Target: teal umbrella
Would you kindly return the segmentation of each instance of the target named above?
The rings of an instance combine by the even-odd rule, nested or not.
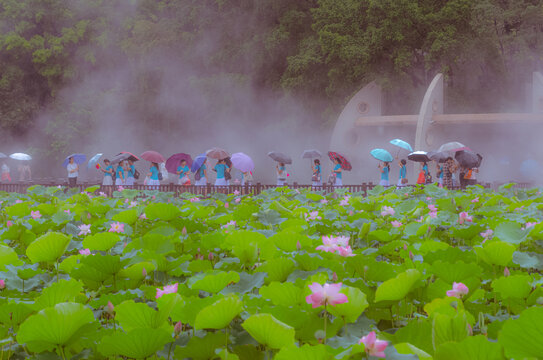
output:
[[[410,152],[413,152],[413,150],[410,144],[407,142],[400,139],[394,139],[390,141],[391,144],[406,150]]]
[[[89,161],[87,166],[89,170],[90,169],[96,166],[96,165],[103,154],[102,153],[98,153],[92,157]]]
[[[394,160],[393,156],[386,150],[384,149],[373,149],[370,153],[374,158],[380,161],[386,162],[390,162]]]

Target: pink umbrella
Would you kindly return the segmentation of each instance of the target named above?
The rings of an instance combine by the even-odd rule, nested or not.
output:
[[[243,153],[239,152],[241,153],[236,153],[232,154],[231,159],[231,161],[234,167],[243,172],[247,172],[255,170],[254,169],[254,163],[252,159],[247,155]]]
[[[186,161],[189,168],[193,165],[192,164],[193,160],[192,160],[191,156],[185,153],[180,153],[172,155],[170,158],[169,157],[166,161],[166,165],[165,163],[166,168],[169,173],[176,174],[178,166],[180,165],[181,160],[185,160]]]
[[[143,159],[151,162],[160,163],[165,162],[165,160],[163,156],[159,153],[155,151],[147,151],[143,153],[142,152],[141,157]]]

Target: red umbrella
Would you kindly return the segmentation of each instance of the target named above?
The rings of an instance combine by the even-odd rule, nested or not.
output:
[[[335,161],[333,160],[338,159],[341,166],[343,170],[349,171],[352,170],[352,167],[349,161],[341,154],[336,152],[330,152],[332,151],[328,152],[328,153],[330,160]]]
[[[165,165],[168,172],[173,174],[177,174],[177,169],[181,161],[184,160],[186,161],[189,168],[192,166],[193,161],[190,155],[185,153],[177,153],[168,158]]]
[[[147,151],[143,153],[142,152],[141,157],[143,159],[151,162],[160,163],[165,162],[165,160],[163,156],[159,153],[155,151]]]
[[[126,151],[122,151],[117,155],[124,154],[127,156],[126,160],[139,161],[140,159],[135,155],[131,153]]]

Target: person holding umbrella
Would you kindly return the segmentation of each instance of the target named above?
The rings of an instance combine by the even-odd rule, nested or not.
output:
[[[149,178],[147,185],[149,185],[150,189],[157,189],[160,184],[159,175],[159,167],[158,163],[152,161],[149,172],[147,175]]]
[[[453,187],[453,180],[452,176],[456,170],[456,166],[454,161],[452,157],[448,157],[445,162],[443,166],[443,184],[445,188],[452,189]]]
[[[125,184],[125,177],[124,160],[120,160],[118,165],[116,169],[116,174],[115,185],[118,186],[124,186]]]
[[[75,187],[77,183],[77,181],[79,166],[76,162],[75,164],[74,157],[72,156],[68,159],[69,161],[66,167],[67,168],[68,176],[69,187]]]
[[[4,182],[11,182],[10,170],[6,162],[3,162],[1,168],[1,181]]]
[[[104,186],[109,186],[113,185],[113,181],[114,169],[112,165],[111,164],[109,159],[104,159],[103,164],[104,162],[105,168],[99,167],[99,165],[96,166],[104,173],[104,176],[102,184]]]
[[[399,164],[400,168],[399,175],[398,184],[397,182],[397,187],[402,187],[406,185],[408,181],[407,178],[407,170],[406,163],[407,163],[405,159],[401,159],[398,164]]]
[[[333,162],[335,165],[332,171],[332,172],[335,176],[335,186],[342,186],[342,170],[341,161],[338,157],[334,158]]]
[[[227,182],[225,178],[225,172],[226,172],[228,168],[225,163],[225,159],[219,159],[217,163],[213,169],[217,174],[215,182],[215,186],[227,186]]]
[[[204,159],[203,163],[197,171],[199,175],[199,179],[196,179],[196,173],[195,176],[195,185],[200,186],[205,186],[207,183],[207,167],[206,165],[207,159]]]
[[[312,165],[312,169],[313,173],[312,178],[312,185],[313,187],[322,186],[322,170],[319,158],[314,160],[314,165]]]
[[[190,170],[185,159],[181,159],[179,166],[177,168],[177,175],[179,175],[178,184],[179,185],[190,185],[190,180],[189,178]]]
[[[281,162],[277,165],[276,164],[277,180],[277,186],[285,186],[286,184],[286,177],[288,176],[286,172],[286,168],[285,163]]]
[[[135,178],[135,174],[136,170],[132,159],[128,159],[127,162],[126,170],[126,174],[125,185],[128,186],[133,186],[134,184]]]
[[[385,162],[383,163],[379,163],[378,167],[380,170],[381,174],[380,185],[386,187],[390,186],[389,177],[390,167],[389,162]]]
[[[438,186],[441,188],[443,188],[443,179],[444,175],[443,168],[443,164],[439,163],[437,163],[436,168],[436,174],[438,177]]]

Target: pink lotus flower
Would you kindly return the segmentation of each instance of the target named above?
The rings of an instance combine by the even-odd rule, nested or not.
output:
[[[241,200],[241,198],[237,197],[239,198],[237,198],[234,200],[236,204],[239,204]]]
[[[176,283],[172,285],[168,285],[164,286],[164,289],[162,290],[158,288],[156,290],[156,297],[157,299],[161,297],[166,294],[177,293],[178,289],[178,283]]]
[[[124,189],[124,187],[120,185],[119,185],[117,190],[120,192],[122,192]]]
[[[68,209],[63,211],[66,213],[69,214],[71,213],[70,209]]]
[[[338,248],[337,246],[337,253],[341,256],[345,257],[349,257],[354,256],[352,249],[350,246],[343,247],[339,246]]]
[[[430,219],[431,218],[436,218],[437,216],[437,211],[433,211],[429,212]]]
[[[91,251],[88,249],[82,249],[84,250],[79,250],[79,253],[82,255],[91,255]]]
[[[348,302],[348,299],[346,295],[339,292],[343,283],[331,284],[325,283],[323,287],[319,283],[315,282],[309,286],[313,294],[306,296],[306,302],[312,305],[313,308],[329,305],[335,306],[336,304],[340,304]]]
[[[224,205],[225,208],[229,208],[229,204],[227,201]]]
[[[195,198],[191,198],[190,201],[192,203],[196,202],[200,202],[200,199],[197,197],[193,197]]]
[[[377,340],[375,331],[371,331],[368,335],[361,338],[359,343],[364,344],[366,353],[370,354],[369,355],[381,358],[385,358],[385,354],[384,351],[388,345],[388,341]]]
[[[328,200],[324,199],[321,199],[320,202],[322,204],[328,204]]]
[[[473,199],[470,201],[473,203],[478,203],[479,201],[479,197],[477,197]]]
[[[394,221],[391,222],[391,225],[396,228],[401,227],[403,224],[399,221],[394,220]]]
[[[24,202],[22,200],[18,199],[15,201],[16,204]]]
[[[318,215],[318,211],[314,211],[309,213],[304,214],[306,221],[317,220],[317,219],[319,220],[323,219],[319,216]]]
[[[438,210],[436,206],[432,204],[430,204],[429,206],[428,204],[428,209],[432,212],[437,212],[437,210]]]
[[[472,222],[472,217],[466,212],[462,212],[459,214],[459,218],[458,222],[459,224],[463,224],[465,222]]]
[[[348,206],[349,204],[350,196],[345,196],[343,200],[340,201],[339,205],[342,206]]]
[[[432,199],[432,197],[426,197],[426,201],[431,201]]]
[[[11,227],[13,225],[12,221],[8,220],[6,223],[7,227]]]
[[[183,236],[187,235],[187,230],[185,226],[183,227],[181,232]]]
[[[142,213],[139,217],[140,220],[144,220],[147,219],[146,214],[144,213]]]
[[[80,232],[79,232],[78,236],[90,234],[91,232],[91,225],[89,224],[81,224],[83,225],[79,225]]]
[[[112,223],[110,228],[108,231],[108,232],[123,233],[124,231],[124,224],[122,223],[116,222],[118,223]]]
[[[0,280],[0,290],[3,290],[5,287],[5,280],[1,279]]]
[[[528,222],[524,225],[526,226],[523,228],[525,230],[529,228],[534,227],[534,226],[539,224],[539,222]]]
[[[336,252],[338,249],[338,247],[345,247],[349,245],[349,237],[340,236],[338,237],[328,236],[324,236],[322,237],[323,245],[317,246],[316,250],[322,250],[328,252]]]
[[[504,277],[506,277],[510,276],[510,271],[507,266],[506,268],[505,266],[504,271]]]
[[[237,190],[236,190],[232,193],[236,196],[240,195],[240,192]]]
[[[487,229],[487,230],[479,234],[484,238],[483,243],[487,240],[491,238],[493,235],[493,230],[489,229]]]
[[[106,193],[105,193],[101,191],[100,190],[99,195],[103,197],[107,197]]]
[[[458,283],[454,282],[453,285],[452,290],[447,291],[446,295],[450,297],[456,297],[460,299],[465,295],[467,295],[469,291],[468,287],[464,284],[462,283]]]
[[[346,236],[339,236],[337,237],[331,237],[335,242],[337,245],[345,247],[349,245],[349,242],[350,238]]]
[[[421,223],[424,219],[424,218],[422,215],[420,218],[415,220],[417,223]]]
[[[182,331],[182,325],[183,327],[182,321],[181,323],[180,321],[176,323],[174,327],[174,332],[177,337]]]
[[[42,216],[39,210],[37,211],[31,211],[31,217],[34,219],[38,219],[42,217]]]
[[[128,208],[132,208],[138,205],[138,202],[136,201],[131,201],[128,207]]]
[[[226,229],[230,227],[235,227],[237,224],[235,220],[232,220],[222,226],[223,229]]]
[[[395,214],[395,210],[391,207],[387,206],[385,206],[382,208],[381,215],[382,217],[389,216],[393,216]]]
[[[112,303],[110,302],[112,301],[108,301],[108,302],[105,308],[106,312],[111,316],[115,315],[114,314],[114,307]]]

